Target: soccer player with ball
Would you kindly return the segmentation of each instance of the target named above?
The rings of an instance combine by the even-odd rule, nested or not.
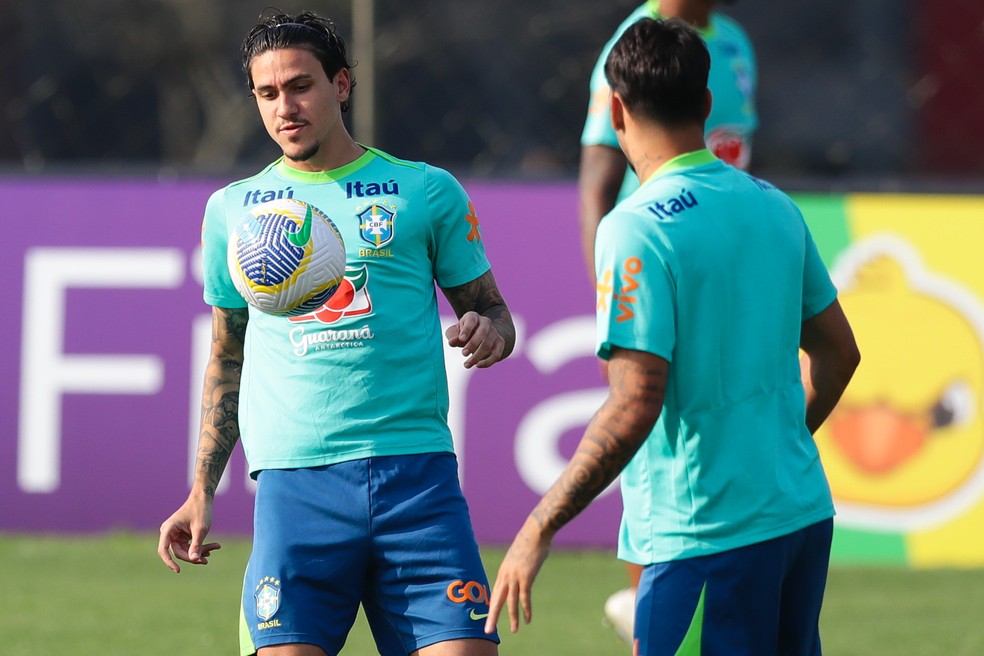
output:
[[[242,55],[247,80],[268,133],[284,156],[256,175],[215,192],[206,206],[203,228],[204,298],[213,311],[212,345],[203,391],[201,432],[194,485],[185,503],[162,524],[158,553],[171,570],[179,571],[178,560],[205,565],[219,544],[207,541],[216,486],[241,435],[251,474],[257,480],[253,550],[244,579],[241,613],[241,653],[265,656],[333,656],[339,652],[362,604],[381,655],[491,656],[497,653],[498,636],[484,632],[490,591],[461,490],[447,421],[448,395],[435,284],[441,288],[459,319],[445,331],[448,345],[462,349],[464,367],[488,368],[509,355],[515,342],[514,326],[487,261],[476,211],[451,174],[423,163],[404,161],[353,140],[342,121],[354,86],[344,44],[331,21],[306,11],[294,16],[275,14],[259,20],[244,41]],[[321,307],[298,315],[297,302],[334,289]],[[344,243],[344,258],[332,255]]]
[[[531,588],[556,533],[621,474],[623,512],[618,557],[643,566],[634,621],[634,654],[647,656],[691,654],[741,656],[820,655],[819,617],[831,547],[834,509],[829,488],[812,435],[836,404],[860,361],[855,340],[801,213],[785,193],[717,159],[705,146],[704,127],[713,100],[707,88],[710,57],[700,35],[683,21],[645,19],[630,25],[614,46],[604,66],[611,91],[609,111],[622,149],[642,182],[639,189],[615,207],[600,223],[596,244],[598,355],[608,361],[609,391],[564,472],[531,512],[507,552],[496,577],[487,626],[491,632],[504,608],[513,631],[532,617]],[[810,357],[810,378],[806,391],[801,379],[800,348]]]

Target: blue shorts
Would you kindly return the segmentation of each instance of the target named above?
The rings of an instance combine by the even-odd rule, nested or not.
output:
[[[648,565],[644,568],[638,591],[634,634],[640,656],[680,655],[731,656],[778,654],[793,656],[820,656],[821,650],[818,624],[827,575],[833,527],[832,518],[781,537],[716,554]]]
[[[256,493],[253,549],[244,579],[240,638],[242,655],[253,654],[260,647],[289,643],[308,643],[320,646],[330,656],[339,653],[362,605],[381,656],[402,656],[431,644],[452,639],[477,638],[498,641],[498,636],[483,633],[489,598],[489,585],[472,529],[466,503],[458,484],[456,457],[449,452],[406,456],[376,457],[309,469],[260,471]]]

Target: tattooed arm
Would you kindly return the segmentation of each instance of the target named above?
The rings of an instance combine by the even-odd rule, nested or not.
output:
[[[161,525],[158,555],[174,572],[181,572],[174,558],[197,564],[206,564],[210,552],[221,547],[218,543],[201,544],[210,529],[212,505],[219,481],[239,438],[238,410],[240,385],[248,311],[244,308],[231,309],[214,307],[212,311],[212,339],[210,357],[206,368],[202,399],[201,425],[193,485],[187,501]]]
[[[210,499],[214,498],[215,490],[239,437],[238,408],[244,344],[248,313],[246,308],[228,309],[215,307],[212,314],[212,340],[210,358],[206,368],[202,399],[202,417],[194,487]]]
[[[515,343],[515,330],[511,315],[496,284],[492,271],[490,270],[477,279],[460,286],[443,289],[445,295],[459,319],[458,323],[449,327],[446,333],[449,345],[460,348],[466,357],[464,367],[487,368],[504,359],[511,353]]]
[[[528,624],[532,618],[531,588],[536,575],[547,556],[554,534],[586,507],[614,480],[648,437],[662,409],[669,363],[658,356],[634,350],[615,349],[609,363],[609,393],[607,399],[589,423],[574,455],[556,483],[549,489],[528,517],[509,549],[501,565],[494,585],[486,631],[492,632],[502,607],[506,605],[510,619],[510,628],[514,633],[519,627],[519,608],[522,608],[524,620]]]

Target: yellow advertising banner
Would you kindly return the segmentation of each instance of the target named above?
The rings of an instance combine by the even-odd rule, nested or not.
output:
[[[903,562],[914,567],[984,566],[984,256],[984,197],[885,195],[850,195],[837,202],[828,197],[798,197],[839,291],[840,302],[853,326],[863,361],[841,401],[816,437],[838,510],[834,562]]]

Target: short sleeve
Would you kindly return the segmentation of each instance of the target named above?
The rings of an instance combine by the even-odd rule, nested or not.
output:
[[[804,221],[805,243],[802,305],[802,320],[804,321],[820,313],[832,304],[837,296],[837,291],[821,258],[811,234]]]
[[[428,166],[426,183],[428,208],[432,227],[432,255],[435,279],[442,289],[462,285],[478,278],[491,268],[486,255],[477,210],[465,191],[451,174],[439,168]]]
[[[203,297],[207,305],[230,308],[246,307],[246,302],[233,285],[228,266],[227,251],[231,228],[228,224],[225,208],[225,189],[213,193],[206,205],[202,226],[202,241],[201,245],[203,282]]]
[[[597,355],[608,360],[614,347],[645,351],[671,361],[676,339],[676,308],[672,253],[658,232],[658,227],[632,214],[618,212],[609,215],[600,223],[595,246],[597,286],[596,295]]]

